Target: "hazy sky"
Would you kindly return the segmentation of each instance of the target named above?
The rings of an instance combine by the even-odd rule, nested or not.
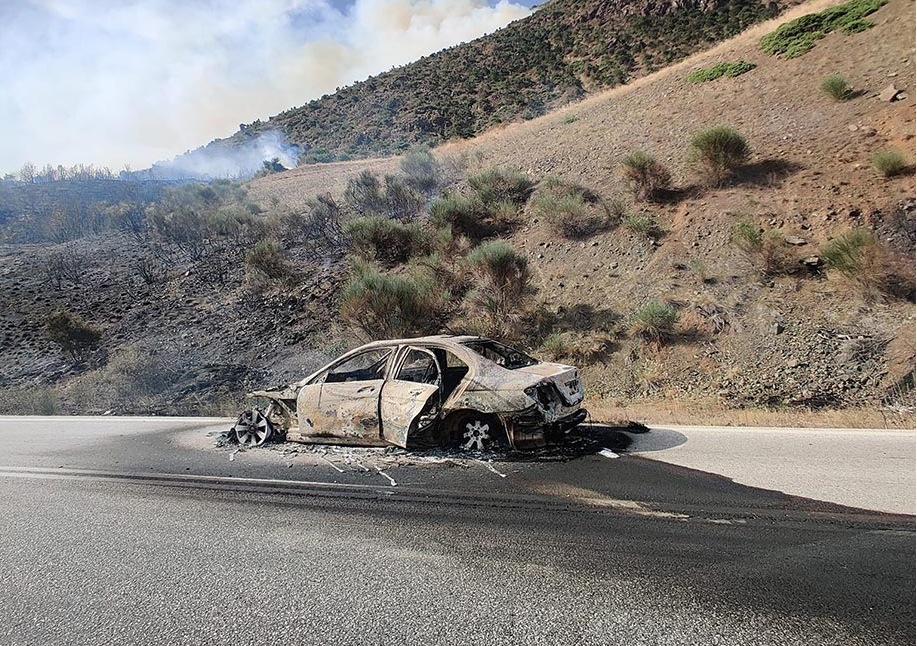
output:
[[[5,137],[0,152],[0,173],[18,169],[25,161],[71,165],[80,162],[120,168],[126,163],[137,169],[232,133],[240,123],[262,119],[353,82],[462,41],[469,41],[528,14],[532,0],[139,0],[0,0],[0,119]]]

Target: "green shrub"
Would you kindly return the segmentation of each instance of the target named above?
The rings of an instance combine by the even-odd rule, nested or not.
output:
[[[622,220],[622,225],[628,229],[634,232],[648,235],[652,237],[660,233],[660,229],[654,216],[643,212],[639,212],[625,216]]]
[[[430,236],[420,223],[403,223],[380,216],[368,216],[347,221],[343,226],[344,233],[350,237],[355,252],[367,260],[378,260],[391,263],[403,262],[412,256],[426,253],[430,247]]]
[[[785,272],[791,265],[791,259],[784,243],[784,236],[777,230],[772,230],[765,233],[757,226],[747,219],[742,219],[733,224],[732,235],[733,242],[749,256],[759,271],[766,276],[772,276]]]
[[[541,353],[549,360],[555,361],[569,356],[570,350],[570,345],[567,337],[561,333],[553,333],[544,338],[541,345]]]
[[[369,263],[355,262],[353,276],[343,290],[340,308],[341,316],[370,339],[399,338],[436,331],[442,323],[447,304],[451,301],[451,295],[441,292],[431,278],[423,275],[396,275],[383,273]]]
[[[835,101],[842,101],[850,96],[851,89],[845,77],[839,74],[833,74],[828,76],[822,81],[821,88],[823,92]]]
[[[882,176],[886,178],[904,174],[909,167],[905,158],[898,150],[888,148],[875,153],[872,158],[872,165]]]
[[[734,224],[732,228],[733,241],[742,249],[748,251],[752,251],[758,249],[763,243],[763,236],[760,228],[747,219],[741,219]]]
[[[242,248],[262,234],[262,220],[252,217],[260,212],[260,207],[247,199],[246,189],[239,184],[223,180],[217,180],[208,184],[189,184],[165,190],[160,200],[147,208],[146,217],[152,230],[165,242],[194,260],[201,260],[208,252],[228,244],[235,248]]]
[[[441,173],[439,165],[427,146],[416,146],[409,149],[402,157],[400,163],[401,172],[405,175],[405,183],[412,188],[425,194],[431,194],[439,184]]]
[[[558,360],[565,359],[575,361],[577,366],[592,363],[607,355],[614,342],[612,336],[606,332],[586,332],[582,333],[570,332],[549,334],[542,342],[540,353],[550,360]]]
[[[867,259],[874,254],[878,247],[878,243],[871,232],[861,229],[854,229],[843,234],[822,246],[819,251],[819,255],[827,268],[832,269],[851,279],[859,279],[862,275]]]
[[[621,162],[622,171],[625,178],[631,186],[635,199],[640,200],[656,200],[671,186],[671,175],[667,168],[649,154],[643,151],[636,151],[624,157]]]
[[[475,310],[472,314],[485,316],[488,323],[487,330],[491,333],[503,336],[509,336],[513,326],[520,318],[524,303],[531,292],[530,276],[527,259],[502,240],[493,240],[482,243],[471,251],[467,257],[467,262],[478,279],[478,288],[471,294],[471,302]]]
[[[656,344],[660,344],[673,336],[679,317],[678,311],[672,306],[660,301],[653,301],[643,306],[634,313],[631,324],[631,330],[632,334],[644,340]]]
[[[589,236],[611,225],[617,212],[617,203],[611,205],[605,204],[596,192],[554,177],[547,177],[541,183],[532,201],[532,208],[535,214],[544,219],[554,232],[564,237],[575,239]]]
[[[735,77],[743,74],[756,68],[756,64],[745,61],[739,61],[731,63],[720,63],[709,68],[697,70],[688,75],[687,80],[696,83],[716,80],[724,76],[729,77]]]
[[[490,211],[477,196],[468,197],[458,193],[447,192],[431,203],[429,210],[430,220],[433,225],[438,228],[450,228],[454,233],[465,236],[474,240],[479,240],[494,234],[494,229],[490,222]]]
[[[280,280],[290,277],[293,273],[293,268],[283,257],[283,248],[278,242],[268,239],[260,241],[247,251],[244,258],[245,266],[261,273],[271,280]]]
[[[913,302],[914,298],[914,280],[913,257],[903,257],[897,256],[881,245],[873,233],[863,229],[853,229],[822,245],[819,250],[819,256],[824,262],[826,267],[837,272],[845,279],[857,286],[866,300],[873,300],[884,294]]]
[[[731,127],[720,125],[698,132],[692,139],[690,145],[692,162],[706,184],[713,186],[720,186],[750,157],[750,148],[744,136]]]
[[[47,337],[59,346],[70,356],[74,363],[79,363],[84,360],[88,351],[97,346],[102,337],[102,332],[77,315],[65,310],[58,310],[48,315],[45,319],[45,329]]]
[[[505,201],[509,201],[518,206],[525,204],[535,185],[524,173],[515,170],[493,167],[471,175],[467,179],[468,183],[477,194],[485,205],[489,205]]]
[[[772,55],[781,55],[787,58],[794,58],[811,50],[819,39],[823,38],[833,31],[840,30],[846,33],[855,33],[864,30],[874,25],[863,18],[886,4],[888,0],[853,0],[849,2],[829,8],[817,13],[808,14],[782,25],[760,39],[759,44],[763,51]]]

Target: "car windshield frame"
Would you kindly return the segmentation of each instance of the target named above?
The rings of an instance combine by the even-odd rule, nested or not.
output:
[[[461,344],[485,359],[505,369],[514,370],[538,364],[540,361],[516,349],[501,343],[488,339],[477,339],[470,341],[466,341]],[[493,358],[493,354],[500,358],[502,362]]]

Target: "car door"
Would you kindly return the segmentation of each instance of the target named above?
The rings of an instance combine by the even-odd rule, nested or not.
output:
[[[380,414],[383,438],[396,445],[406,448],[409,435],[416,432],[422,432],[436,423],[440,411],[441,401],[442,371],[432,351],[422,348],[410,346],[404,350],[383,387],[380,403]]]
[[[297,400],[297,411],[302,435],[335,437],[354,442],[378,443],[380,437],[379,408],[379,398],[393,352],[393,348],[377,348],[346,358],[330,367],[311,384],[302,388]]]

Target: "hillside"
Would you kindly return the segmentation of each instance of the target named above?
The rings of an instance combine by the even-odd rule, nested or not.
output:
[[[598,89],[615,86],[665,66],[739,32],[758,21],[775,15],[787,3],[756,0],[689,0],[678,2],[651,0],[549,0],[528,17],[490,35],[422,58],[418,61],[362,81],[268,119],[243,126],[231,139],[214,141],[209,147],[241,145],[266,131],[279,129],[304,151],[303,160],[323,162],[375,155],[395,154],[414,143],[437,144],[449,139],[473,137],[496,125],[534,118]]]
[[[830,34],[809,53],[790,60],[766,55],[757,40],[788,19],[839,3],[812,1],[713,49],[623,87],[610,90],[546,116],[493,131],[469,141],[442,146],[436,154],[449,165],[465,159],[471,170],[495,166],[517,168],[537,180],[555,176],[582,184],[609,199],[630,200],[618,164],[627,153],[640,148],[651,152],[671,168],[681,199],[659,205],[629,204],[628,208],[651,215],[663,233],[657,240],[623,227],[582,240],[564,241],[532,213],[510,240],[527,257],[543,300],[553,309],[593,308],[625,322],[641,305],[656,299],[672,301],[706,327],[705,319],[721,319],[729,328],[696,344],[679,345],[635,358],[628,343],[587,371],[608,406],[626,405],[633,397],[663,400],[670,406],[769,406],[793,403],[827,408],[867,404],[913,371],[914,308],[909,302],[865,303],[850,286],[820,270],[761,279],[750,256],[733,243],[733,227],[741,218],[806,242],[792,251],[800,258],[818,254],[820,244],[858,226],[871,229],[910,266],[914,250],[914,175],[878,180],[869,160],[877,150],[895,146],[914,160],[914,4],[895,0],[869,17],[877,26],[858,34]],[[746,174],[734,186],[713,190],[698,189],[688,163],[687,146],[694,131],[718,123],[732,124],[748,137],[754,152]],[[253,196],[298,199],[324,188],[328,169],[305,167],[252,183]],[[756,63],[757,68],[741,76],[699,84],[686,80],[692,71],[735,59]],[[848,101],[832,102],[819,90],[823,78],[840,71],[856,90]],[[869,365],[837,363],[859,343],[868,347]],[[877,96],[890,83],[905,91],[907,98],[890,103]],[[352,162],[337,169],[344,176],[359,173],[360,163]],[[770,333],[778,319],[787,332]]]
[[[518,342],[539,355],[571,360],[583,368],[592,410],[601,418],[620,416],[650,420],[773,420],[859,425],[912,424],[914,359],[914,171],[884,179],[870,164],[875,152],[893,146],[914,164],[914,3],[892,0],[867,18],[876,25],[857,33],[832,32],[801,57],[786,59],[763,53],[758,39],[789,19],[839,3],[814,0],[685,61],[548,114],[435,149],[444,172],[438,189],[471,196],[468,176],[495,167],[520,171],[537,184],[514,224],[496,232],[525,258],[534,286]],[[339,315],[343,284],[348,280],[347,247],[323,248],[306,235],[331,203],[342,205],[345,220],[357,216],[344,194],[364,169],[383,176],[397,174],[402,160],[387,158],[306,166],[254,180],[243,197],[223,185],[199,189],[193,202],[162,205],[162,217],[196,217],[205,206],[217,214],[221,233],[192,251],[169,247],[161,236],[134,237],[112,231],[59,244],[5,246],[0,254],[0,331],[0,406],[7,411],[34,410],[168,412],[230,412],[245,389],[294,379],[359,338]],[[621,201],[624,217],[574,240],[560,236],[538,209],[537,196],[559,180],[582,185],[606,202]],[[826,244],[855,229],[870,232],[882,250],[876,272],[895,275],[911,290],[870,294],[823,263],[800,262],[822,254]],[[696,131],[720,123],[733,125],[747,137],[753,153],[734,179],[718,188],[701,186],[688,158],[689,141]],[[42,317],[63,306],[100,327],[105,341],[85,362],[74,367],[43,334]],[[673,188],[660,203],[633,199],[619,169],[621,158],[639,148],[650,152],[673,172]],[[284,280],[266,281],[242,261],[260,238],[274,237],[295,272]],[[663,344],[646,343],[634,329],[637,311],[656,300],[677,312],[678,324]],[[763,271],[761,254],[737,244],[736,225],[745,222],[778,243],[779,270]],[[757,65],[743,75],[698,84],[687,81],[690,72],[739,59]],[[482,317],[471,294],[442,324],[454,332],[471,327]],[[833,102],[819,89],[825,76],[842,72],[854,89],[844,101]],[[387,260],[386,273],[408,277],[423,257]],[[80,271],[56,277],[50,258],[78,257]],[[467,254],[458,243],[441,264],[462,267]],[[892,82],[901,92],[893,102],[878,96]],[[158,273],[147,282],[141,270],[152,257]],[[432,221],[423,212],[411,222],[429,231]]]

